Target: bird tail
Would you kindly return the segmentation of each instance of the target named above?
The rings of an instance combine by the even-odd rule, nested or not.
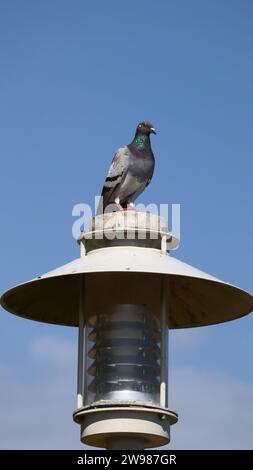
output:
[[[114,188],[108,188],[104,186],[102,191],[100,199],[98,204],[97,211],[97,215],[104,214],[108,205],[113,204],[113,197],[112,199]]]

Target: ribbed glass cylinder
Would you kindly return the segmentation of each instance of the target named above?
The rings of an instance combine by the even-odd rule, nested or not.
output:
[[[86,404],[102,400],[139,401],[159,404],[160,370],[160,351],[161,331],[160,322],[156,315],[142,305],[125,304],[112,306],[105,311],[90,317],[87,326],[87,340],[88,357],[85,381],[85,398]]]

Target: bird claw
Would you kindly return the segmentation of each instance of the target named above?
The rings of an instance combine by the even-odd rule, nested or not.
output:
[[[125,209],[118,203],[116,203],[116,205],[119,211],[124,211]]]
[[[128,204],[126,208],[122,207],[122,205],[118,202],[115,201],[116,206],[119,211],[128,211],[130,210],[137,211],[137,210],[134,205],[135,204]]]

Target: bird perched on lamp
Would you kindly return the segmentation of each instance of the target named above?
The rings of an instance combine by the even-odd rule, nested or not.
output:
[[[152,133],[157,134],[154,127],[149,121],[143,121],[138,124],[133,141],[129,144],[119,149],[114,156],[102,190],[101,197],[98,207],[97,214],[108,212],[113,210],[111,205],[117,206],[118,210],[134,209],[134,201],[144,190],[148,185],[153,175],[155,161],[151,146],[150,135]]]

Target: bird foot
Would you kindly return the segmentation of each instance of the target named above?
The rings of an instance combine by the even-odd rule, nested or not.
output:
[[[137,209],[135,207],[134,203],[130,203],[126,206],[128,207],[122,207],[122,206],[117,198],[115,201],[116,206],[119,211],[125,211],[132,210],[137,211]]]
[[[116,203],[116,205],[119,211],[124,211],[125,209],[118,203]]]

